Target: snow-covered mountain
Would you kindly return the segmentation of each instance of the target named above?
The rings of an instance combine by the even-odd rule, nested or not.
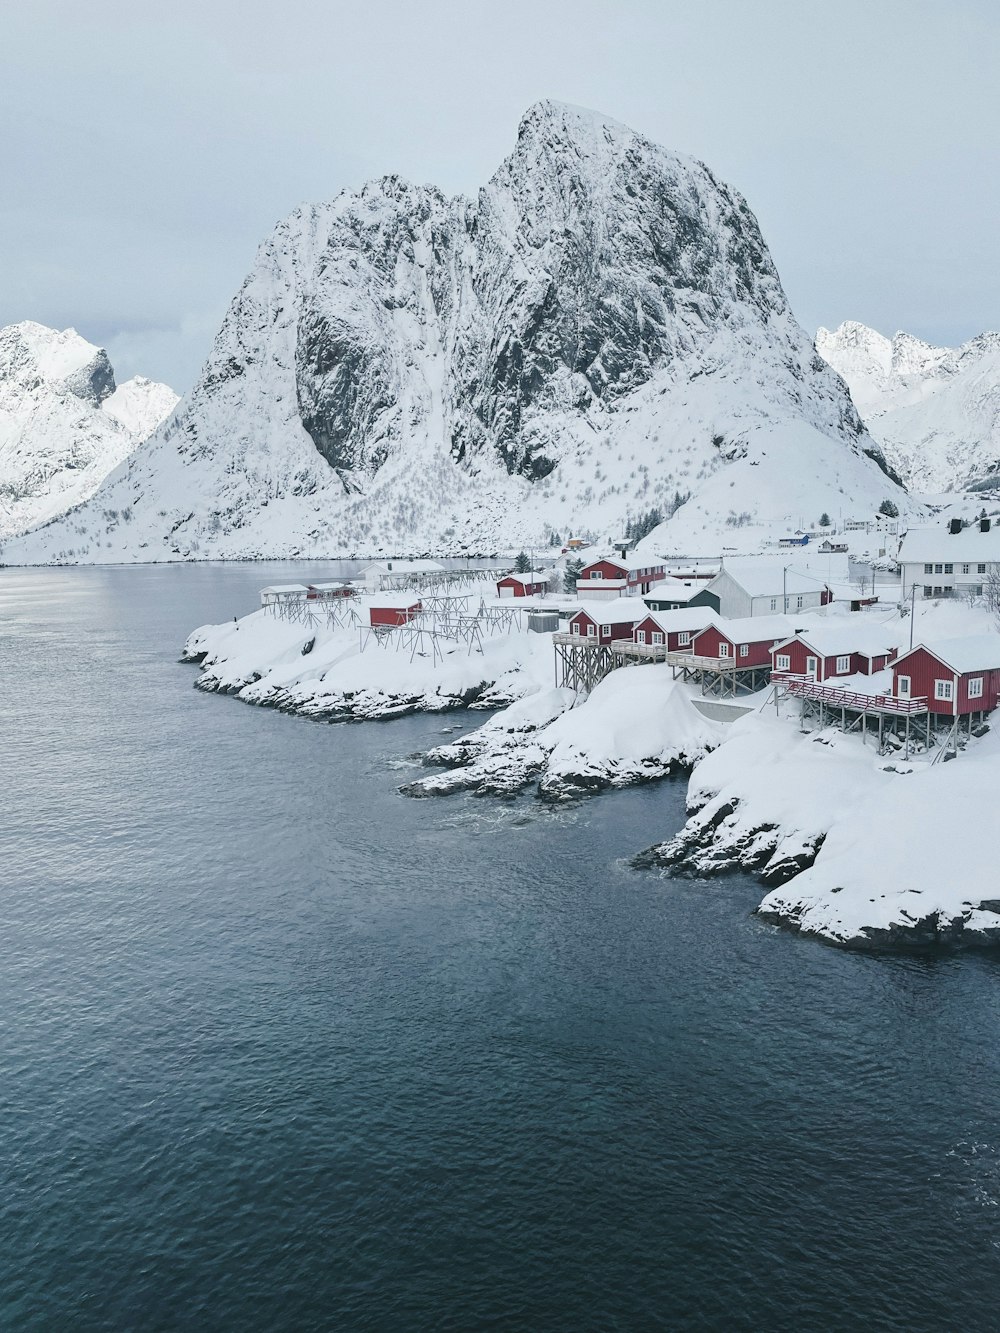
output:
[[[22,532],[49,520],[92,496],[106,476],[155,430],[177,403],[177,396],[168,387],[137,376],[117,387],[107,352],[87,342],[73,328],[59,332],[32,321],[0,328],[0,536]]]
[[[848,384],[857,407],[872,436],[877,440],[890,464],[913,490],[936,493],[960,489],[1000,474],[1000,334],[990,331],[957,348],[934,347],[900,331],[891,340],[861,324],[847,321],[834,330],[818,329],[816,349]]]
[[[871,513],[885,496],[909,503],[885,473],[844,386],[794,319],[755,219],[745,201],[701,163],[658,147],[626,127],[593,112],[542,101],[522,118],[514,150],[475,199],[453,198],[391,176],[292,214],[264,242],[223,323],[199,380],[177,413],[79,511],[7,549],[7,560],[106,560],[392,552],[538,545],[553,533],[619,531],[628,518],[689,496],[656,539],[684,551],[759,544],[763,534],[828,513]]]

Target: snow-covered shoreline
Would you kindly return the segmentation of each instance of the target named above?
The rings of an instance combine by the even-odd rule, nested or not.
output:
[[[460,792],[509,797],[530,789],[541,799],[559,801],[688,772],[688,818],[681,830],[633,858],[636,868],[659,868],[671,878],[751,870],[768,890],[757,910],[762,919],[828,943],[853,948],[982,946],[1000,944],[1000,890],[983,871],[993,863],[992,803],[1000,787],[1000,736],[986,728],[966,741],[958,763],[933,763],[937,749],[907,757],[831,727],[804,731],[796,702],[786,699],[779,717],[763,693],[746,701],[752,709],[728,724],[704,715],[693,686],[674,680],[667,665],[653,664],[615,669],[584,699],[552,683],[552,644],[548,635],[519,632],[484,639],[481,652],[446,646],[437,663],[394,640],[377,645],[358,630],[310,626],[257,612],[240,620],[196,630],[185,643],[184,658],[201,664],[197,687],[329,722],[386,719],[421,711],[497,708],[482,725],[422,756],[427,771],[399,788],[405,796],[424,797]],[[944,634],[983,627],[985,612],[953,603],[921,610],[921,632]]]

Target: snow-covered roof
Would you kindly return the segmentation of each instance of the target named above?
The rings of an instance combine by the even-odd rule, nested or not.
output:
[[[802,630],[791,638],[799,638],[823,658],[839,655],[860,654],[870,658],[886,654],[899,644],[892,632],[880,626],[862,623],[857,625],[835,626],[819,625]]]
[[[826,581],[820,576],[801,572],[774,560],[734,559],[726,562],[718,578],[728,574],[750,597],[782,595],[783,590],[786,595],[822,591],[826,586]]]
[[[271,585],[260,590],[262,594],[287,594],[300,593],[305,594],[308,590],[307,585],[298,583],[282,585]]]
[[[523,585],[530,583],[545,582],[548,576],[544,571],[528,571],[523,573],[510,572],[497,580],[498,584],[509,581],[519,582]]]
[[[596,564],[604,562],[612,564],[629,572],[636,572],[647,569],[663,569],[663,560],[650,555],[628,554],[623,557],[618,551],[606,554],[593,556],[584,567],[585,570]]]
[[[375,608],[406,609],[420,604],[420,593],[403,591],[401,592],[381,592],[370,596],[367,600],[370,607]]]
[[[341,589],[350,585],[346,580],[336,580],[338,581],[310,583],[309,588],[318,591],[331,591]]]
[[[955,534],[949,532],[947,524],[940,523],[934,527],[910,529],[903,536],[899,551],[899,562],[939,562],[970,561],[985,562],[1000,559],[1000,525],[992,524],[988,532],[982,532],[977,522]]]
[[[902,654],[896,661],[895,666],[920,649],[929,652],[956,673],[963,674],[970,672],[1000,669],[1000,634],[987,634],[934,641],[920,644]]]
[[[718,619],[716,623],[719,630],[730,642],[737,643],[760,642],[768,640],[778,640],[793,636],[798,628],[794,619],[788,616],[776,615],[738,618],[734,619]]]
[[[686,602],[707,588],[708,580],[682,580],[678,578],[669,577],[664,580],[653,584],[644,596],[645,600],[668,600],[678,602]]]
[[[649,609],[640,598],[622,598],[592,604],[575,613],[574,618],[584,613],[597,624],[637,623],[649,614]]]
[[[648,611],[642,618],[652,620],[666,632],[698,630],[722,623],[716,612],[708,607],[685,607],[674,610],[664,611]]]

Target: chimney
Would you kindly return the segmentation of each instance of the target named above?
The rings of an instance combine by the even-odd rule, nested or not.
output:
[[[979,525],[981,533],[988,533],[991,528],[991,521],[987,516],[980,519]]]
[[[952,518],[949,523],[949,531],[951,535],[958,535],[962,530],[962,520],[959,518]]]

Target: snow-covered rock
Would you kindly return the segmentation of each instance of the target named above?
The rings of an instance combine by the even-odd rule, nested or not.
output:
[[[73,328],[60,332],[30,321],[0,329],[0,537],[23,532],[55,517],[90,497],[106,477],[158,427],[179,400],[168,387],[137,376],[118,387],[106,352],[84,340]]]
[[[957,490],[995,476],[1000,485],[1000,333],[986,333],[957,348],[932,346],[900,331],[891,340],[864,325],[847,321],[835,330],[819,329],[816,340],[817,351],[847,383],[862,418],[890,464],[913,490],[934,494]]]
[[[475,199],[453,198],[391,176],[292,214],[264,242],[224,321],[200,378],[182,408],[82,510],[7,550],[9,561],[130,560],[496,549],[543,544],[552,533],[621,531],[628,516],[682,504],[659,537],[688,552],[750,542],[825,511],[874,509],[888,495],[906,512],[908,500],[889,479],[843,385],[794,319],[755,219],[744,199],[699,162],[665,150],[604,115],[543,101],[524,115],[513,152]]]
[[[725,727],[696,710],[688,687],[672,679],[670,669],[658,664],[614,670],[582,701],[569,689],[542,690],[516,703],[461,740],[430,751],[424,762],[446,765],[448,771],[415,780],[401,789],[408,795],[445,794],[462,789],[484,794],[511,794],[537,780],[538,795],[551,800],[571,798],[609,787],[622,787],[661,778],[695,763],[719,742]]]

